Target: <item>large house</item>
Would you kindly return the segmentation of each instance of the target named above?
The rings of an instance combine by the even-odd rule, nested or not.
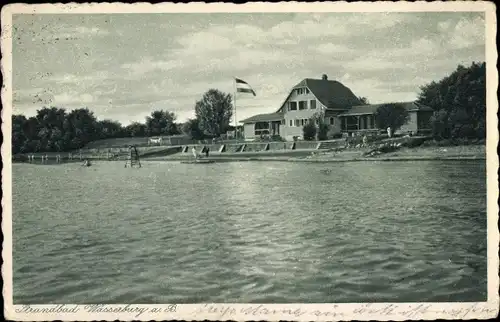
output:
[[[328,80],[327,75],[323,75],[321,79],[314,79],[306,78],[293,87],[284,101],[275,113],[256,115],[241,121],[244,125],[244,135],[246,140],[253,140],[263,136],[273,136],[278,135],[289,141],[303,136],[303,126],[313,118],[321,118],[330,128],[330,133],[352,133],[370,130],[376,130],[374,114],[379,105],[363,105],[359,98],[348,88],[337,81]],[[408,131],[417,132],[422,129],[427,129],[432,110],[428,107],[420,105],[414,102],[402,103],[410,113],[409,122],[399,131]]]

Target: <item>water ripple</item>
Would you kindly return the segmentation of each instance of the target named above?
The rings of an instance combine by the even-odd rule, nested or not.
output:
[[[112,163],[98,163],[89,171],[75,165],[47,166],[13,165],[14,303],[155,303],[238,302],[283,303],[458,301],[480,301],[486,299],[486,204],[485,165],[480,162],[455,163],[451,162],[349,163],[338,165],[278,163],[233,163],[198,166],[148,161],[141,170],[124,169]],[[326,177],[320,171],[331,166],[332,173]]]

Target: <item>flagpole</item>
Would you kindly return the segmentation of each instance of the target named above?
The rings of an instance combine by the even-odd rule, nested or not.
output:
[[[237,123],[236,105],[236,95],[237,91],[236,78],[233,78],[234,84],[234,94],[233,98],[234,106],[234,112],[235,130],[235,137],[236,143],[238,140]]]

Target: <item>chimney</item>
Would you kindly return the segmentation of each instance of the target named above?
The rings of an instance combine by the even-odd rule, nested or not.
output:
[[[322,75],[322,80],[328,80],[328,76],[325,74]]]

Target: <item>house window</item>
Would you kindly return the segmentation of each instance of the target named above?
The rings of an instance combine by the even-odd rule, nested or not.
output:
[[[292,127],[293,127],[293,120],[289,120],[289,126]]]
[[[295,121],[295,126],[298,127],[300,126],[300,121],[301,120],[297,119]]]
[[[330,117],[330,125],[334,125],[334,117]]]
[[[309,92],[310,92],[308,88],[297,88],[296,91],[297,95],[309,94]]]
[[[316,109],[316,100],[310,100],[310,108],[312,109]]]
[[[299,101],[299,110],[303,110],[307,109],[307,101]]]
[[[305,120],[303,119],[301,119],[301,126],[304,126],[305,122]]]
[[[285,125],[285,121],[283,118],[280,123],[281,125]]]
[[[289,102],[289,110],[293,111],[297,110],[297,102]]]

